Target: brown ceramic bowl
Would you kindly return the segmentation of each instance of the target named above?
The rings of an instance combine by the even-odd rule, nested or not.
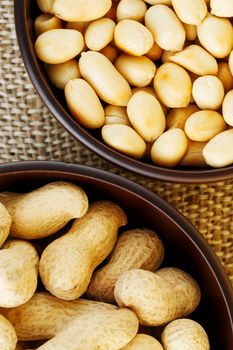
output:
[[[104,171],[78,165],[48,162],[20,162],[0,165],[0,191],[6,190],[15,191],[28,191],[49,182],[63,180],[79,184],[85,189],[91,201],[101,199],[109,199],[118,203],[125,211],[129,219],[130,227],[147,227],[156,231],[164,242],[166,254],[163,266],[176,266],[190,273],[199,283],[202,293],[201,303],[191,317],[202,324],[210,337],[211,350],[233,350],[233,290],[227,277],[218,259],[201,235],[185,218],[162,199],[148,190],[126,179]]]
[[[144,176],[160,180],[175,182],[194,183],[204,183],[218,181],[233,178],[233,166],[226,167],[221,169],[205,168],[172,168],[172,169],[156,166],[148,162],[134,159],[126,156],[114,150],[106,145],[102,140],[98,131],[90,131],[82,127],[74,120],[69,112],[62,92],[55,88],[49,81],[46,75],[43,65],[36,56],[34,48],[35,37],[33,27],[33,21],[39,13],[38,9],[36,5],[36,0],[15,0],[15,21],[19,45],[24,62],[29,75],[37,91],[44,102],[58,121],[77,139],[90,149],[109,161],[129,170]]]

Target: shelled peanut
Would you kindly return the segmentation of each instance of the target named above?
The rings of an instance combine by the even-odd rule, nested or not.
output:
[[[153,230],[146,228],[131,228],[119,233],[119,229],[128,223],[127,216],[121,207],[112,201],[102,200],[89,204],[87,195],[81,187],[67,182],[56,181],[26,193],[1,192],[0,195],[1,221],[2,226],[1,239],[4,243],[0,250],[0,346],[1,350],[30,349],[33,345],[42,350],[78,350],[89,349],[136,350],[140,349],[163,350],[170,342],[172,323],[165,328],[162,343],[150,334],[154,331],[148,331],[145,326],[156,327],[189,315],[197,308],[201,297],[201,291],[196,281],[185,271],[172,267],[160,268],[164,258],[165,249],[162,241]],[[191,339],[189,332],[184,323],[191,320],[184,319],[180,326],[183,330],[179,334],[184,344],[190,345],[195,338]],[[123,107],[109,106],[105,109],[107,114],[116,113],[125,118],[126,111]],[[204,350],[208,350],[208,338],[201,326],[195,323],[194,332],[201,331],[206,343]],[[40,238],[39,256],[33,244],[36,238]],[[43,284],[37,289],[38,273]],[[11,239],[16,236],[24,239]],[[73,224],[66,228],[65,224]]]
[[[225,147],[216,154],[217,159],[214,163],[200,143],[200,157],[185,161],[189,141],[203,142],[199,137],[199,123],[197,115],[190,115],[193,128],[192,138],[184,125],[179,132],[185,132],[179,139],[174,131],[163,139],[168,143],[160,149],[157,145],[163,138],[163,134],[171,128],[165,114],[161,123],[161,107],[165,107],[172,112],[175,108],[185,109],[192,103],[200,108],[207,117],[202,120],[202,128],[208,130],[209,134],[206,147],[213,153],[211,139],[229,128],[233,127],[229,98],[226,94],[233,92],[233,29],[231,20],[233,16],[231,0],[226,1],[184,0],[126,0],[114,1],[108,0],[94,1],[68,0],[36,0],[43,14],[35,20],[35,29],[38,36],[35,45],[36,54],[45,63],[49,79],[58,89],[64,89],[68,108],[78,123],[88,129],[103,129],[99,135],[107,145],[124,154],[137,159],[148,159],[148,149],[152,149],[149,157],[154,164],[165,167],[184,166],[202,167],[208,165],[215,167],[222,167],[233,164],[233,158],[230,152],[228,157],[224,157]],[[115,106],[126,107],[130,123],[121,125],[119,118],[116,125],[106,126],[108,117],[104,112],[105,103]],[[131,118],[132,93],[135,87],[149,87],[154,88],[157,107],[146,97],[137,102],[137,117]],[[232,145],[223,133],[224,145],[230,149]],[[211,111],[219,112],[217,118]],[[62,28],[61,20],[65,23]],[[178,149],[171,152],[174,147]],[[191,121],[187,120],[188,126]]]

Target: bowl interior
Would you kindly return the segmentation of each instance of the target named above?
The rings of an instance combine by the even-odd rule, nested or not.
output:
[[[24,0],[20,1],[15,0],[15,20],[18,39],[21,52],[26,68],[33,83],[36,89],[44,102],[56,118],[72,135],[86,146],[104,158],[116,164],[129,170],[152,178],[169,181],[192,183],[218,181],[231,178],[233,177],[233,166],[220,169],[206,168],[174,168],[172,169],[156,166],[151,163],[141,160],[136,160],[120,153],[107,146],[101,139],[99,130],[89,131],[78,124],[68,111],[63,92],[54,87],[49,81],[45,72],[43,65],[36,56],[34,48],[35,36],[33,26],[33,21],[40,13],[34,1],[30,0]]]
[[[102,199],[110,199],[122,206],[129,218],[129,227],[147,227],[157,232],[165,244],[165,258],[163,266],[172,266],[181,268],[190,273],[199,283],[202,293],[201,303],[191,317],[201,323],[209,334],[211,345],[211,350],[233,350],[233,308],[233,291],[227,278],[218,260],[211,249],[197,231],[185,218],[158,196],[138,185],[118,176],[94,169],[86,167],[70,165],[59,163],[48,163],[36,162],[36,164],[26,162],[6,165],[0,165],[0,191],[7,190],[24,192],[30,190],[49,182],[60,180],[69,181],[81,185],[86,191],[91,201]]]

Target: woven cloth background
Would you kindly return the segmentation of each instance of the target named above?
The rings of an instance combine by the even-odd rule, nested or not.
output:
[[[232,282],[233,282],[233,181],[223,182],[210,185],[185,185],[155,182],[122,170],[105,161],[92,153],[71,137],[57,122],[43,105],[33,88],[25,70],[18,48],[14,26],[13,0],[1,0],[0,7],[0,135],[0,162],[23,160],[53,160],[77,163],[100,168],[125,176],[139,183],[156,192],[183,213],[200,231],[212,247],[222,262]]]

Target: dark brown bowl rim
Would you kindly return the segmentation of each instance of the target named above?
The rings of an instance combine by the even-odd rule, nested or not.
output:
[[[233,304],[233,289],[224,269],[219,260],[211,248],[195,227],[179,212],[158,195],[138,184],[121,176],[98,169],[81,165],[62,163],[63,162],[30,161],[23,161],[21,162],[16,162],[0,164],[0,182],[2,175],[25,173],[40,173],[47,172],[57,174],[79,175],[88,178],[95,178],[106,183],[108,183],[123,189],[128,192],[149,202],[167,217],[178,225],[182,231],[192,242],[199,251],[210,268],[218,284],[226,306],[228,310],[229,318],[231,321],[231,325],[233,328],[233,308],[231,307]]]
[[[34,48],[30,43],[30,35],[26,23],[26,8],[25,4],[27,0],[18,1],[14,0],[15,25],[19,46],[24,63],[29,76],[36,90],[44,103],[53,115],[66,130],[75,138],[88,148],[100,156],[117,165],[123,168],[138,174],[144,176],[158,180],[170,182],[185,183],[207,183],[228,180],[233,178],[233,166],[229,166],[225,168],[217,169],[197,169],[193,170],[183,169],[181,170],[161,167],[144,163],[135,159],[131,158],[112,149],[90,134],[72,118],[68,117],[69,115],[54,97],[40,72],[37,62],[31,52]]]

